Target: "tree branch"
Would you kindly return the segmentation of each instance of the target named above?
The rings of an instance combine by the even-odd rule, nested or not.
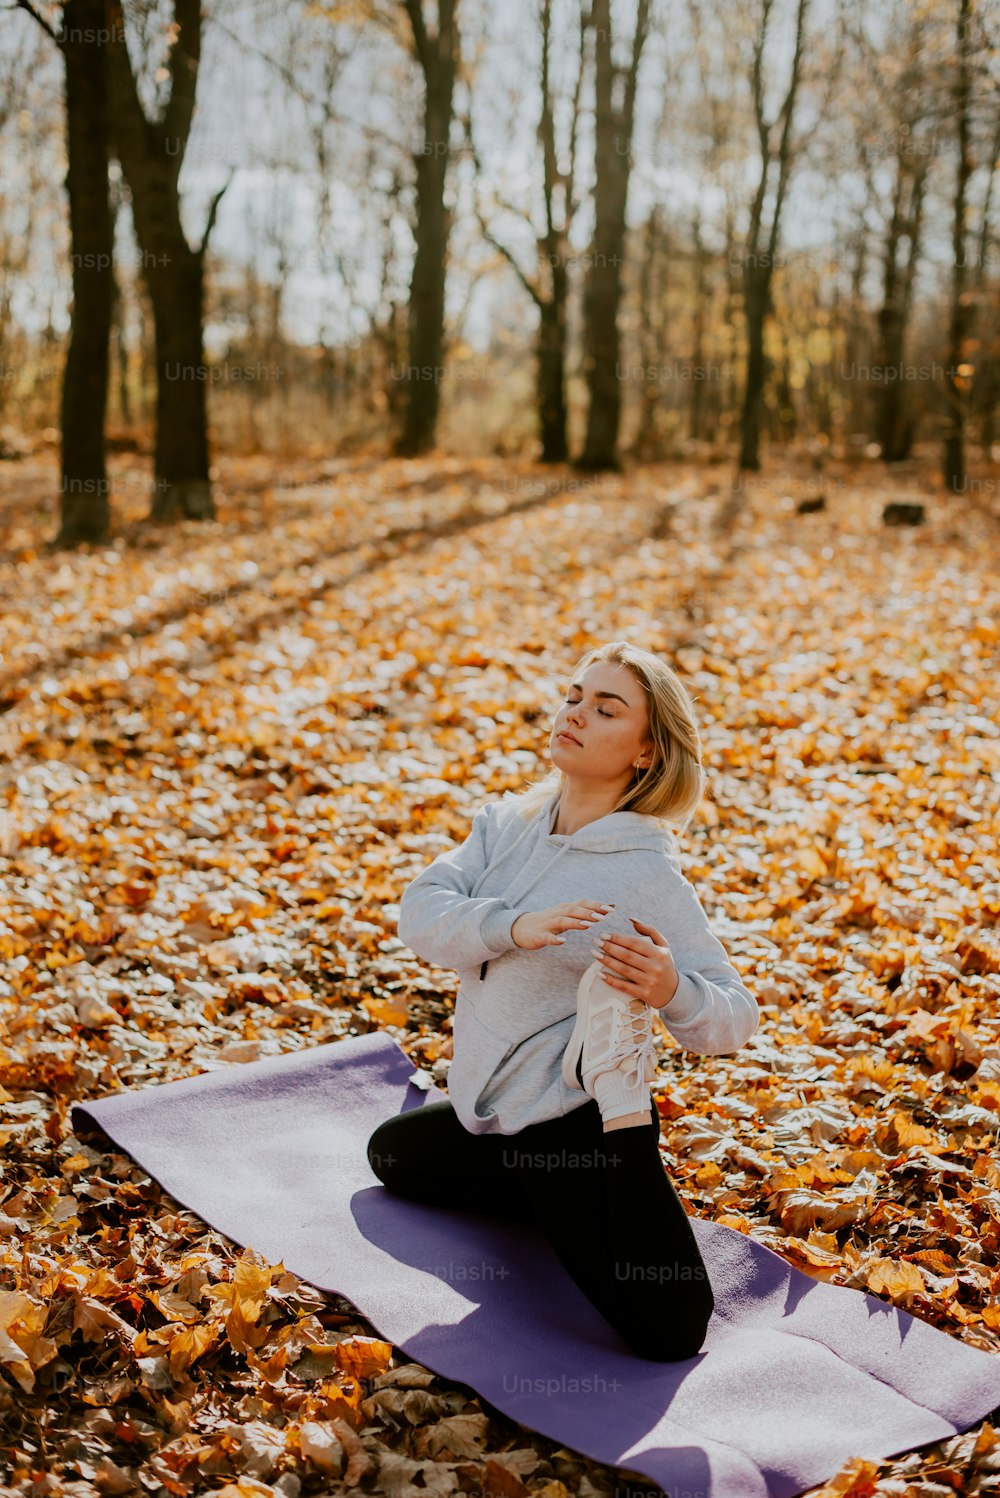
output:
[[[170,90],[162,121],[165,139],[178,142],[178,147],[171,152],[178,164],[179,171],[189,137],[194,114],[201,49],[202,11],[201,0],[174,0],[174,14],[176,29],[171,45],[167,64],[170,78]]]
[[[791,162],[790,141],[795,102],[800,78],[805,20],[809,0],[799,0],[797,9],[796,38],[789,85],[779,118],[783,116],[783,120],[778,152],[779,173],[769,238],[770,265],[774,264],[781,211],[790,171]]]
[[[402,0],[410,22],[417,59],[425,75],[425,79],[429,78],[433,65],[433,60],[427,31],[423,16],[421,0]]]
[[[220,202],[223,196],[230,185],[235,175],[235,169],[231,168],[227,180],[211,200],[207,220],[198,251],[200,256],[205,254],[210,236],[215,223]]]
[[[363,125],[351,117],[342,115],[330,108],[328,99],[319,100],[314,96],[304,91],[293,73],[271,55],[248,44],[244,38],[235,32],[214,14],[211,22],[228,36],[248,55],[252,55],[267,65],[278,75],[293,94],[310,107],[320,107],[325,119],[337,125],[355,129],[366,138],[385,145],[401,154],[405,148],[396,140],[373,127]]]
[[[623,102],[623,135],[631,143],[634,121],[634,112],[638,73],[642,52],[648,33],[649,11],[649,0],[638,0],[638,5],[630,64],[626,79],[625,96]]]
[[[32,5],[31,0],[15,0],[15,4],[4,8],[15,10],[22,9],[32,16],[42,28],[59,47],[63,47],[64,41],[63,34],[56,32],[48,20]]]

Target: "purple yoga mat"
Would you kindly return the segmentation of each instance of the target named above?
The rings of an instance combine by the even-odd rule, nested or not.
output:
[[[692,1219],[717,1302],[703,1351],[684,1363],[657,1363],[635,1357],[577,1288],[539,1232],[498,1217],[426,1207],[393,1197],[369,1170],[365,1143],[380,1121],[444,1096],[410,1084],[415,1068],[392,1038],[376,1033],[74,1106],[74,1128],[97,1124],[175,1198],[224,1234],[319,1287],[347,1297],[383,1336],[432,1371],[471,1387],[507,1416],[602,1463],[645,1474],[674,1498],[788,1498],[832,1476],[851,1455],[877,1460],[967,1429],[1000,1403],[1000,1358],[972,1348],[868,1293],[825,1284],[787,1264],[780,1256],[728,1227]]]

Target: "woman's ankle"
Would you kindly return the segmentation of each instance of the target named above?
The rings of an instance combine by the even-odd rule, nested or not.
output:
[[[645,1110],[624,1115],[604,1122],[603,1132],[609,1132],[613,1130],[641,1125],[647,1125],[651,1122],[649,1110]]]

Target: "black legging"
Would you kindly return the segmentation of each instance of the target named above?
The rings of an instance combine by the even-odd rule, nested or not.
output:
[[[598,1105],[592,1098],[569,1114],[525,1128],[517,1134],[473,1134],[463,1127],[448,1100],[427,1104],[391,1118],[376,1128],[368,1143],[368,1159],[376,1175],[392,1193],[430,1205],[497,1214],[536,1223],[577,1285],[638,1356],[663,1362],[691,1358],[701,1349],[715,1300],[688,1216],[664,1168],[658,1149],[659,1117],[654,1103],[650,1122],[604,1133]]]

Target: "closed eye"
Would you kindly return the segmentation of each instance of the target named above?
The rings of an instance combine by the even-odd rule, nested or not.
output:
[[[609,712],[603,709],[599,708],[597,710],[600,715],[607,716],[613,718],[617,716],[614,712]],[[567,696],[565,699],[571,705],[577,705],[581,699],[572,699]]]

